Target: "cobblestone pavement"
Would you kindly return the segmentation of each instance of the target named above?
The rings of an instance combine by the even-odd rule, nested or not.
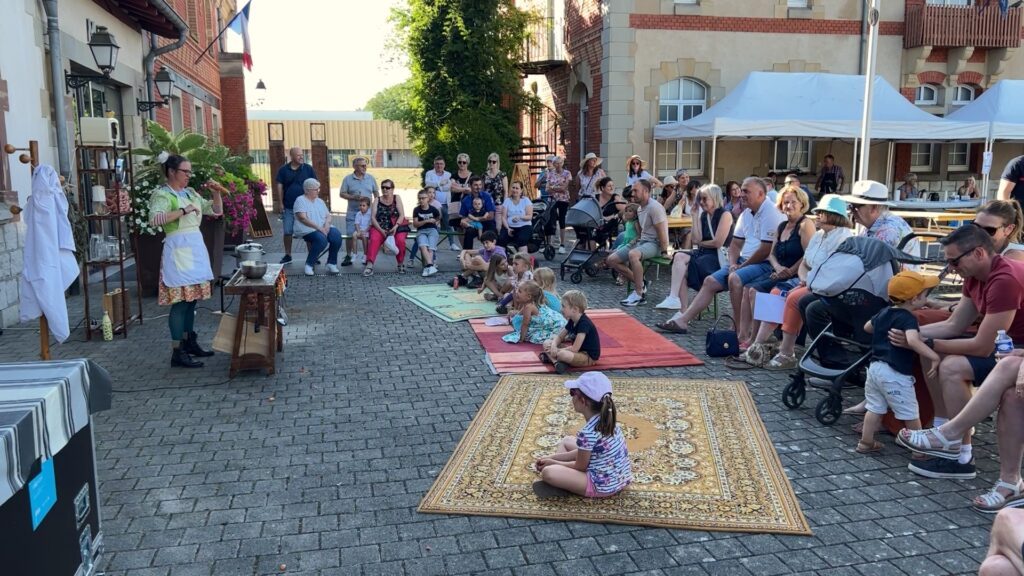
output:
[[[882,455],[857,456],[849,418],[830,428],[816,423],[812,412],[819,395],[812,391],[804,407],[790,412],[779,402],[786,375],[757,370],[735,373],[715,359],[697,368],[634,370],[628,374],[746,380],[815,535],[808,537],[680,531],[605,524],[572,523],[489,517],[421,515],[414,511],[498,378],[487,371],[481,348],[465,323],[443,323],[386,290],[391,285],[441,281],[393,273],[394,261],[382,255],[377,275],[365,280],[351,268],[339,277],[303,277],[299,262],[290,266],[285,353],[274,377],[252,372],[227,380],[227,355],[217,354],[200,370],[170,369],[166,319],[149,319],[125,340],[83,343],[81,330],[55,351],[55,358],[90,356],[112,372],[117,392],[113,409],[97,415],[95,432],[106,546],[103,568],[111,576],[349,575],[504,574],[524,575],[729,574],[925,575],[974,573],[986,551],[991,518],[971,511],[968,499],[998,479],[992,426],[983,423],[975,446],[980,477],[974,481],[926,480],[909,473],[906,453],[885,436]],[[28,329],[5,331],[0,360],[22,360],[36,356],[37,335]],[[615,307],[623,292],[606,278],[586,279],[582,285],[595,307]],[[203,309],[196,326],[204,343],[209,343],[219,318]],[[690,336],[674,337],[686,349],[700,353],[706,320]],[[651,304],[631,312],[647,323],[666,317]],[[656,302],[668,288],[667,270],[652,286]],[[451,252],[444,252],[441,276],[447,278],[455,263]],[[150,300],[145,311],[150,318],[165,312]],[[79,320],[81,304],[74,299],[72,325]],[[279,239],[264,244],[279,251]]]

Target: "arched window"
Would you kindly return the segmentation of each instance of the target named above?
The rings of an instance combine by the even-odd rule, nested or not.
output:
[[[966,85],[956,85],[953,90],[953,96],[951,104],[954,106],[962,106],[974,100],[975,96],[975,90],[973,87]]]
[[[693,79],[683,77],[662,84],[659,89],[659,100],[658,123],[661,124],[688,120],[700,114],[706,109],[707,89],[705,85]],[[693,140],[663,141],[658,140],[656,144],[656,163],[658,175],[669,175],[681,168],[687,169],[691,175],[703,174],[705,142]]]
[[[927,84],[923,84],[917,88],[915,96],[915,105],[922,106],[931,106],[938,105],[938,90],[935,85]]]

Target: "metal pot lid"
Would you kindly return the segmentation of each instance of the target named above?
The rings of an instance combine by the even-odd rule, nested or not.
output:
[[[262,251],[263,249],[262,245],[258,243],[254,243],[250,242],[252,243],[247,243],[236,246],[236,252],[247,251]]]

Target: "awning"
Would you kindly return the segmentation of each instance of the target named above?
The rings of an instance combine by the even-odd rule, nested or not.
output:
[[[166,15],[167,12],[175,13],[172,7],[164,0],[94,0],[97,4],[127,23],[165,38],[175,39],[179,38],[179,32],[173,20]],[[178,20],[182,21],[179,15]],[[156,5],[160,5],[159,10]]]
[[[951,121],[982,122],[991,126],[991,137],[996,140],[1024,140],[1024,80],[1011,80],[1005,79],[998,82],[976,99],[948,115],[947,119]]]

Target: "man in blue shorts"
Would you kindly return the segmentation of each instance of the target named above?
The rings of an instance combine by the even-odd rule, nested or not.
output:
[[[286,264],[292,261],[291,250],[295,219],[293,209],[295,200],[304,195],[303,184],[307,179],[317,179],[316,174],[312,166],[304,162],[303,150],[299,147],[291,147],[289,151],[290,162],[280,167],[275,178],[278,196],[282,198],[283,206],[282,216],[285,254],[279,263]]]

